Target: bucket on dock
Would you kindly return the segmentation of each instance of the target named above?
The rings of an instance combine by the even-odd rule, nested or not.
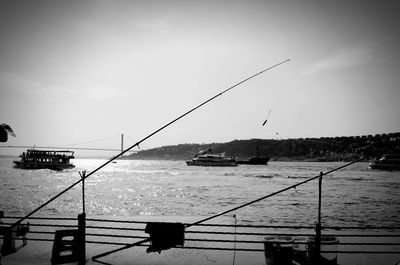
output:
[[[328,235],[321,235],[321,252],[320,256],[321,256],[319,263],[315,254],[315,236],[310,236],[308,240],[308,255],[310,264],[327,265],[337,265],[337,253],[339,240],[334,236]]]
[[[291,236],[265,236],[264,249],[265,253],[266,265],[293,265],[293,249],[294,241]]]

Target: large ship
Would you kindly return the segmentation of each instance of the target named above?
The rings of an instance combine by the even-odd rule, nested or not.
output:
[[[74,159],[74,152],[69,150],[63,151],[43,150],[29,149],[20,155],[21,159],[17,161],[13,161],[15,165],[15,167],[25,169],[47,169],[58,170],[69,169],[75,167],[74,165],[70,163],[70,159]]]
[[[270,159],[270,157],[266,156],[261,156],[260,153],[259,149],[259,145],[257,143],[256,148],[256,154],[255,156],[251,156],[243,159],[237,159],[237,164],[258,165],[267,165]]]

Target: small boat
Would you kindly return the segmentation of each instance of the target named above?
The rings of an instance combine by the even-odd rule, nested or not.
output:
[[[17,161],[13,161],[16,168],[29,169],[45,169],[60,170],[74,168],[75,166],[70,163],[70,159],[74,159],[74,152],[69,150],[63,151],[43,150],[29,149],[20,155],[21,159]]]
[[[215,154],[208,153],[208,151],[202,151],[197,154],[194,156],[196,157],[191,160],[187,160],[186,163],[189,166],[225,166],[232,167],[237,166],[236,159],[232,157],[229,157],[225,156],[225,153]]]
[[[374,161],[369,164],[369,167],[373,169],[388,170],[400,170],[400,154],[385,154],[387,155],[383,155],[379,160]]]
[[[256,165],[267,165],[270,159],[270,157],[260,156],[255,156],[245,159],[239,159],[236,161],[238,165],[239,164]]]

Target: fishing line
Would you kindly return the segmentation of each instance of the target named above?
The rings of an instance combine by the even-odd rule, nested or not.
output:
[[[68,187],[63,191],[59,193],[37,208],[31,212],[14,223],[11,227],[13,227],[19,224],[23,221],[59,197],[63,194],[71,189],[77,185],[83,180],[87,178],[115,160],[129,151],[133,148],[140,145],[143,142],[156,134],[179,120],[206,104],[218,97],[238,86],[259,75],[263,74],[263,73],[272,69],[282,64],[290,61],[290,59],[287,59],[263,70],[251,76],[246,78],[239,82],[226,89],[214,96],[195,107],[176,118],[145,137],[133,145],[121,152],[117,155],[95,169],[89,173],[83,178],[81,178],[77,181]]]

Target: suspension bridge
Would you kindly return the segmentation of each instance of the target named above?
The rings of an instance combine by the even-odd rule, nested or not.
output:
[[[82,142],[70,144],[62,145],[51,145],[47,146],[29,145],[0,145],[0,148],[7,148],[24,149],[28,149],[32,148],[37,149],[46,149],[59,150],[63,149],[74,150],[97,151],[121,152],[125,151],[124,150],[124,142],[125,138],[128,138],[128,140],[134,141],[131,137],[125,134],[117,134],[119,135],[115,135],[99,139]],[[86,145],[90,144],[103,142],[104,144],[104,141],[117,138],[117,137],[120,138],[120,147],[119,149],[115,148],[104,148],[84,146],[82,145]],[[135,150],[131,150],[130,152],[136,152]]]

